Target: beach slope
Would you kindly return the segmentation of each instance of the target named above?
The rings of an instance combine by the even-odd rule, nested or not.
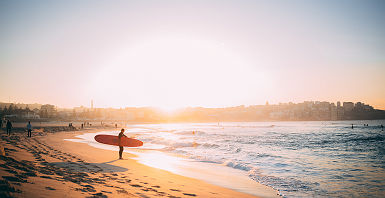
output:
[[[33,138],[27,138],[25,133],[16,133],[9,136],[2,134],[0,142],[4,148],[6,155],[0,157],[0,197],[255,197],[255,196],[210,184],[203,181],[174,174],[167,171],[149,167],[139,163],[131,158],[136,157],[132,154],[124,153],[126,160],[117,160],[117,152],[95,148],[83,143],[72,142],[63,140],[74,138],[78,134],[93,132],[92,130],[77,132],[58,132],[54,133],[46,132],[34,133]],[[266,186],[261,193],[265,197],[278,197],[277,192]]]

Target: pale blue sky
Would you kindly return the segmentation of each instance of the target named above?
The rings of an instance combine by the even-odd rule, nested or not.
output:
[[[271,103],[310,100],[326,100],[334,102],[339,100],[363,101],[385,109],[385,11],[385,1],[340,1],[0,1],[0,69],[2,76],[0,80],[0,101],[4,101],[29,102],[51,103],[66,107],[85,105],[92,99],[101,106],[228,106],[244,104],[264,104],[267,100]],[[194,67],[194,75],[184,72]],[[184,60],[172,60],[176,54]],[[153,58],[162,53],[162,57]]]

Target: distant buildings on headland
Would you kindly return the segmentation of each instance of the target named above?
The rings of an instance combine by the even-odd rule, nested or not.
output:
[[[321,120],[325,121],[330,120],[358,120],[385,119],[385,111],[375,109],[371,106],[360,102],[355,103],[351,102],[335,103],[313,101],[306,101],[302,103],[282,103],[271,105],[267,103],[264,105],[241,106],[222,108],[208,108],[198,107],[181,109],[172,113],[166,113],[156,108],[146,107],[139,108],[131,107],[117,109],[115,108],[94,108],[92,103],[90,108],[81,106],[70,109],[61,109],[49,104],[42,105],[40,104],[26,104],[0,103],[0,118],[15,120],[96,120],[117,120],[133,122],[213,122],[236,121],[314,121]]]
[[[380,119],[385,118],[385,111],[379,110],[375,110],[372,106],[359,102],[355,103],[351,102],[337,102],[337,104],[327,102],[311,101],[305,101],[305,102],[296,104],[292,103],[281,104],[277,105],[272,105],[272,109],[270,109],[269,116],[270,118],[280,120],[342,120],[365,119]]]

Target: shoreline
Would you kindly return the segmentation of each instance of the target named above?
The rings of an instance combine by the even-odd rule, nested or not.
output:
[[[277,197],[272,195],[278,194],[279,192],[268,186],[260,184],[249,177],[245,171],[229,167],[222,164],[212,163],[205,161],[199,161],[192,159],[180,154],[170,153],[151,148],[146,148],[145,144],[144,147],[132,148],[125,148],[124,153],[134,154],[137,157],[133,157],[137,162],[150,167],[160,169],[179,175],[200,180],[211,184],[256,196],[265,197]],[[94,141],[93,137],[98,134],[107,134],[111,135],[112,130],[104,130],[104,131],[93,133],[84,133],[81,135],[76,135],[76,139],[64,139],[67,141],[71,141],[84,143],[96,148],[118,152],[117,147],[98,143]],[[126,134],[136,136],[136,133],[132,134],[132,132],[129,128]],[[139,128],[133,128],[135,132]]]
[[[1,142],[5,149],[6,155],[1,157],[0,164],[0,172],[2,176],[0,183],[2,196],[19,197],[48,197],[52,196],[67,197],[128,197],[212,197],[257,197],[252,195],[210,184],[204,181],[179,175],[163,170],[143,165],[133,158],[138,157],[133,154],[124,152],[125,160],[117,160],[118,152],[95,148],[87,144],[67,141],[63,139],[71,139],[78,135],[106,130],[110,129],[93,129],[89,130],[56,132],[57,133],[43,132],[35,133],[32,138],[27,138],[24,133],[16,133],[8,137],[2,133]],[[264,192],[274,197],[279,197],[276,193]]]

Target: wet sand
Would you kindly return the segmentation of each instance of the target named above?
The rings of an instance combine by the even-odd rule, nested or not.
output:
[[[52,128],[35,130],[32,138],[28,138],[24,132],[14,132],[10,137],[1,132],[0,145],[4,147],[5,156],[0,156],[0,197],[171,197],[256,197],[251,195],[210,184],[203,181],[174,174],[167,171],[149,167],[139,163],[132,158],[137,157],[132,154],[124,153],[125,160],[117,160],[118,156],[117,152],[95,148],[83,143],[71,142],[63,139],[71,139],[82,133],[96,132],[101,129],[92,129],[80,131],[67,131],[57,132],[67,128]],[[266,191],[262,193],[273,197],[277,196],[275,191],[267,187],[260,189]]]

